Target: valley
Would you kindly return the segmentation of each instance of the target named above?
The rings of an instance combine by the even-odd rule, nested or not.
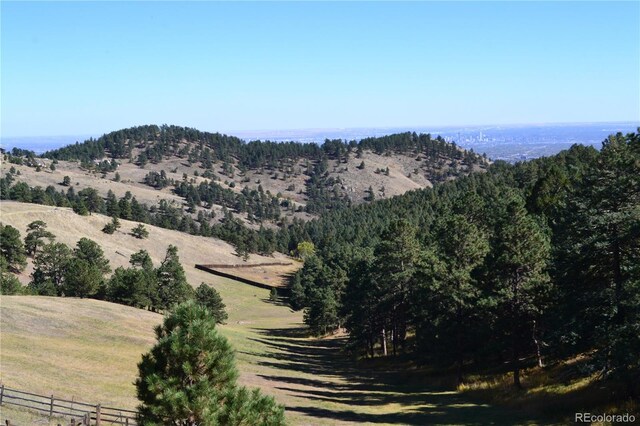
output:
[[[615,412],[637,410],[636,402],[624,400],[634,385],[616,372],[637,362],[622,356],[634,338],[615,340],[617,363],[610,380],[603,381],[592,368],[602,362],[601,350],[577,340],[562,356],[559,351],[572,328],[570,321],[553,327],[563,316],[574,318],[577,304],[597,299],[614,309],[621,299],[609,299],[595,285],[580,299],[571,299],[582,274],[601,274],[606,283],[610,257],[586,258],[572,249],[584,227],[586,216],[618,220],[627,236],[634,234],[637,215],[636,171],[637,136],[617,134],[604,141],[602,152],[579,145],[552,157],[514,165],[490,162],[426,135],[399,134],[352,143],[334,140],[318,146],[237,141],[184,128],[163,126],[150,142],[154,126],[117,131],[103,139],[61,149],[43,158],[19,151],[4,154],[0,181],[2,236],[2,305],[2,382],[9,387],[66,398],[82,398],[133,410],[137,405],[134,385],[140,356],[154,345],[153,328],[165,321],[173,306],[195,296],[179,285],[211,288],[219,295],[229,317],[216,327],[234,349],[241,385],[257,389],[283,406],[290,424],[562,424],[573,411],[595,406]],[[637,248],[634,238],[624,238],[620,287],[631,293]],[[84,246],[110,266],[95,278],[82,256]],[[21,237],[45,229],[52,234],[25,255]],[[238,278],[261,283],[262,289],[198,269],[203,264]],[[619,196],[616,208],[625,214],[614,217],[600,206],[603,200]],[[53,266],[80,267],[78,278]],[[610,230],[594,225],[601,238],[612,238]],[[626,321],[633,323],[636,306],[631,302]],[[602,171],[617,169],[620,174],[602,179]],[[599,270],[580,268],[578,264],[603,264]],[[593,325],[604,321],[592,312],[587,318]],[[522,290],[519,311],[510,308]],[[24,412],[7,410],[27,422]]]

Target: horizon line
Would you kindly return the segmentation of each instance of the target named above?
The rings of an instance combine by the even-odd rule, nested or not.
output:
[[[438,125],[434,124],[412,125],[374,126],[328,127],[286,128],[237,130],[202,130],[197,127],[174,125],[179,127],[192,128],[205,132],[214,133],[221,133],[232,136],[236,133],[282,132],[321,131],[352,130],[366,130],[405,129],[410,128],[423,129],[428,127],[451,128],[474,127],[494,126],[507,127],[532,126],[568,125],[605,124],[636,124],[640,125],[640,119],[638,120],[596,121],[580,121],[572,122],[568,121],[548,122],[510,123],[456,124],[444,124]],[[0,139],[52,138],[76,137],[80,136],[93,137],[98,137],[116,131],[129,128],[153,124],[139,124],[127,127],[123,127],[105,132],[100,132],[68,134],[32,135],[8,136],[0,135]],[[164,124],[154,124],[159,126],[172,124],[162,123]]]

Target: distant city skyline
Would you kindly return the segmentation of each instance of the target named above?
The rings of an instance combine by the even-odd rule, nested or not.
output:
[[[257,2],[2,2],[1,7],[1,137],[98,134],[142,124],[173,124],[226,133],[298,129],[496,125],[638,121],[640,114],[640,2],[355,2]],[[615,22],[615,30],[602,31]]]

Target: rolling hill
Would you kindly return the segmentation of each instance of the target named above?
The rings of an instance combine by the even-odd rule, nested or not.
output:
[[[245,263],[234,253],[234,248],[229,244],[216,239],[196,236],[148,225],[149,239],[136,239],[128,233],[138,223],[130,221],[122,220],[122,228],[111,235],[106,234],[101,231],[111,218],[98,214],[87,216],[78,216],[71,209],[8,201],[3,201],[0,205],[0,215],[2,223],[15,227],[24,235],[28,224],[36,220],[43,220],[59,242],[74,246],[81,237],[86,237],[99,243],[114,270],[118,266],[128,267],[131,254],[143,249],[148,251],[155,265],[161,262],[169,245],[178,247],[179,255],[188,279],[192,286],[196,286],[203,282],[210,282],[214,276],[195,268],[195,264],[222,264],[233,265],[240,264],[247,265],[278,262],[286,265],[232,268],[227,271],[243,277],[275,286],[284,286],[287,274],[295,272],[301,264],[281,254],[276,253],[271,257],[251,254]],[[28,282],[32,267],[31,263],[24,272],[18,276],[23,283]]]
[[[120,199],[129,190],[140,202],[155,205],[161,199],[187,205],[188,197],[177,196],[173,187],[182,182],[196,186],[204,182],[241,197],[243,190],[264,192],[281,206],[281,217],[256,218],[258,223],[272,224],[283,218],[309,219],[336,205],[355,204],[393,196],[485,169],[489,162],[477,154],[463,150],[439,137],[406,133],[357,141],[327,140],[323,145],[253,141],[248,143],[232,136],[214,134],[177,126],[140,126],[111,132],[99,138],[44,153],[40,159],[29,158],[32,154],[26,151],[13,151],[18,157],[26,154],[25,162],[9,160],[20,173],[13,177],[18,181],[44,188],[50,185],[60,191],[64,176],[68,176],[75,191],[92,186],[104,198],[110,190]],[[207,203],[195,201],[193,217],[200,211],[213,211],[219,221],[223,206],[229,208],[250,226],[258,226],[237,204],[216,200]],[[154,182],[148,175],[163,173],[162,183]]]

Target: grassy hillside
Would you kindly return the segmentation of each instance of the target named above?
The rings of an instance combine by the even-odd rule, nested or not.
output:
[[[150,348],[154,341],[153,328],[161,322],[161,315],[125,306],[92,300],[68,299],[45,297],[17,296],[2,296],[1,338],[2,352],[0,367],[2,382],[7,386],[42,394],[54,394],[63,397],[87,400],[100,400],[117,407],[127,407],[135,405],[135,390],[132,384],[137,374],[136,364],[142,353]]]
[[[204,181],[215,181],[220,187],[238,194],[246,187],[252,190],[260,188],[276,197],[283,207],[281,216],[308,219],[313,216],[303,210],[318,194],[308,186],[310,177],[322,175],[325,197],[346,200],[356,205],[371,199],[387,198],[480,170],[484,170],[489,162],[477,155],[463,150],[439,138],[432,140],[430,135],[398,134],[380,138],[370,138],[361,142],[329,141],[323,145],[309,144],[257,142],[246,144],[236,138],[173,126],[142,126],[110,133],[99,139],[45,153],[48,158],[24,159],[26,165],[12,165],[21,174],[13,176],[17,181],[44,188],[50,185],[59,190],[64,176],[71,178],[71,186],[77,191],[87,187],[95,188],[104,197],[110,189],[119,199],[129,190],[142,204],[155,205],[161,198],[183,204],[185,200],[173,194],[173,183],[187,182],[197,185]],[[147,173],[164,171],[168,186],[158,190],[144,184]],[[112,157],[120,164],[115,170],[109,167],[96,172],[97,164]],[[207,211],[210,206],[220,220],[222,205],[209,206],[197,205],[197,209]],[[316,174],[316,165],[326,160],[326,167]],[[49,169],[54,157],[57,161],[53,170]],[[319,213],[315,207],[308,212]],[[247,215],[239,214],[246,221]]]
[[[319,340],[306,338],[300,334],[301,314],[291,312],[288,307],[267,302],[267,291],[246,286],[230,287],[237,283],[222,279],[218,285],[225,302],[235,312],[228,324],[220,326],[222,333],[229,338],[236,351],[241,383],[260,388],[286,406],[287,418],[291,424],[486,424],[490,421],[502,424],[516,418],[524,425],[531,419],[482,404],[475,404],[463,398],[446,383],[438,383],[424,379],[412,371],[401,373],[365,367],[360,369],[339,354],[340,337]],[[154,341],[152,328],[161,322],[161,315],[129,307],[96,300],[29,296],[1,296],[2,315],[0,321],[0,379],[5,385],[47,395],[52,393],[59,397],[86,401],[124,408],[134,408],[137,404],[134,385],[140,355],[151,347]],[[1,415],[24,418],[13,409],[8,409]]]
[[[225,269],[225,271],[258,281],[274,285],[283,285],[287,274],[293,272],[299,268],[301,264],[275,252],[273,257],[269,257],[252,254],[246,262],[234,254],[235,250],[231,245],[217,239],[191,235],[148,225],[149,235],[148,239],[137,239],[128,234],[137,223],[121,219],[122,227],[111,236],[100,231],[111,219],[102,215],[81,216],[74,213],[71,209],[8,201],[3,201],[0,205],[0,215],[2,223],[16,227],[24,238],[28,224],[36,220],[46,221],[49,230],[56,236],[56,240],[73,247],[82,236],[91,239],[100,244],[113,269],[119,266],[128,267],[130,255],[142,249],[147,250],[156,266],[163,260],[167,247],[171,244],[179,248],[179,255],[191,286],[198,286],[201,282],[216,283],[217,278],[205,272],[195,269],[195,264],[256,264],[274,262],[290,263],[288,266],[264,266],[253,268]],[[21,282],[27,283],[32,270],[31,265],[20,275]]]

